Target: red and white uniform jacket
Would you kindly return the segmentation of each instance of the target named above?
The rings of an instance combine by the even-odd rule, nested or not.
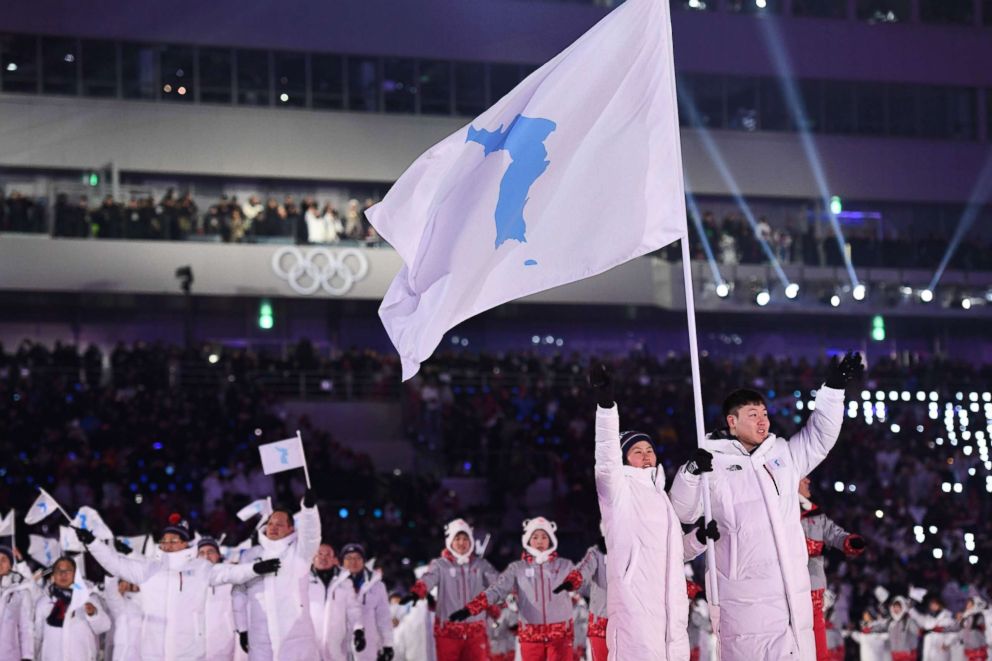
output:
[[[568,576],[569,581],[576,589],[587,585],[589,594],[589,614],[587,636],[592,637],[604,638],[606,634],[607,622],[607,556],[596,546],[592,546],[587,551],[585,555],[574,570]]]
[[[573,608],[571,595],[565,591],[554,594],[554,590],[574,568],[572,561],[560,557],[554,552],[544,563],[537,563],[532,555],[524,552],[521,559],[510,564],[488,588],[467,604],[467,608],[474,616],[483,613],[492,605],[502,603],[511,592],[516,595],[519,619],[518,637],[523,642],[544,642],[574,637]]]
[[[450,614],[462,608],[477,595],[495,583],[499,574],[487,560],[473,556],[462,564],[449,550],[445,549],[439,558],[432,560],[423,576],[412,586],[411,591],[423,600],[432,589],[437,588],[437,599],[435,613],[435,637],[464,637],[468,629],[474,629],[485,623],[486,613],[480,611],[464,622],[450,622]],[[491,609],[492,613],[498,618],[498,610]]]
[[[855,550],[851,545],[851,540],[858,536],[849,533],[824,514],[822,510],[815,504],[811,504],[811,509],[802,511],[801,520],[806,539],[807,550],[809,555],[808,568],[812,590],[821,590],[827,587],[823,554],[826,547],[834,548],[842,551],[847,555],[852,556],[859,555],[862,550]]]

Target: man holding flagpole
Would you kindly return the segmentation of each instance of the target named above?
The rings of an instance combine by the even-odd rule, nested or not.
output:
[[[723,403],[725,427],[707,436],[695,458],[680,468],[670,490],[671,502],[683,523],[694,522],[704,511],[704,495],[712,498],[712,517],[724,534],[716,544],[716,581],[720,597],[720,624],[718,628],[721,661],[749,661],[753,659],[797,659],[809,661],[816,660],[807,548],[796,495],[800,480],[821,463],[838,439],[844,416],[844,388],[864,371],[860,355],[852,353],[832,366],[825,384],[818,390],[810,419],[800,431],[788,439],[772,435],[766,406],[760,393],[745,389],[732,392]]]

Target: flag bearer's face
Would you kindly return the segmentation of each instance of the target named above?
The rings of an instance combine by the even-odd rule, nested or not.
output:
[[[181,536],[175,533],[170,532],[163,535],[159,542],[159,547],[162,552],[168,553],[181,551],[188,548],[188,541],[183,540]]]
[[[745,445],[754,446],[760,445],[768,436],[770,425],[766,406],[759,404],[749,404],[740,407],[736,414],[727,415],[727,422],[731,433]]]
[[[62,560],[57,562],[53,570],[52,579],[53,583],[58,587],[64,589],[70,589],[73,583],[75,574],[75,568],[71,562]]]
[[[654,468],[657,464],[657,458],[654,449],[650,443],[646,441],[639,441],[627,450],[626,458],[629,465],[638,468]]]
[[[294,530],[292,520],[286,512],[279,511],[272,514],[267,522],[265,534],[268,539],[273,540],[279,540],[291,534]]]
[[[550,539],[546,532],[542,530],[536,530],[530,537],[529,544],[532,548],[538,551],[545,551],[550,548]]]
[[[0,576],[5,576],[11,572],[12,566],[9,558],[4,554],[0,554]]]
[[[471,549],[472,544],[467,533],[459,532],[452,541],[452,547],[457,554],[464,555],[468,553]]]

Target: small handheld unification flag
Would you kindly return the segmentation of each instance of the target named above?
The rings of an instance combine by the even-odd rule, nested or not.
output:
[[[4,517],[0,517],[0,536],[13,536],[15,531],[15,524],[14,522],[15,512],[13,509]]]
[[[56,540],[37,535],[31,534],[29,540],[28,555],[41,565],[45,567],[50,567],[61,555],[61,549],[60,544]]]
[[[39,495],[29,509],[24,520],[26,524],[31,525],[36,524],[57,511],[61,511],[61,508],[53,497],[44,489],[39,487]]]
[[[296,436],[271,443],[260,445],[259,449],[263,472],[267,475],[303,467],[306,476],[307,488],[310,488],[310,483],[305,455],[302,444],[302,439],[298,430]]]
[[[439,344],[446,332],[460,322],[503,303],[595,275],[671,243],[686,233],[686,216],[668,1],[662,0],[627,0],[557,56],[534,72],[475,120],[429,149],[410,166],[381,201],[366,212],[373,227],[401,256],[404,264],[385,295],[379,312],[382,322],[402,361],[403,380],[411,378]]]
[[[142,555],[146,555],[146,546],[149,539],[149,535],[130,536],[118,537],[118,540],[137,554]]]
[[[71,525],[83,529],[90,531],[97,539],[104,540],[113,540],[114,536],[109,527],[105,524],[100,515],[95,509],[87,506],[82,506],[78,511]]]
[[[263,521],[267,519],[271,514],[273,509],[270,497],[262,499],[258,499],[247,505],[237,512],[236,516],[242,521],[247,521],[256,516],[260,516]]]
[[[79,540],[75,531],[71,527],[65,526],[60,526],[60,532],[59,545],[64,552],[80,553],[85,551],[85,547]]]
[[[72,594],[69,605],[66,612],[71,613],[78,609],[83,607],[89,599],[92,591],[88,584],[81,578],[77,575],[72,585]]]

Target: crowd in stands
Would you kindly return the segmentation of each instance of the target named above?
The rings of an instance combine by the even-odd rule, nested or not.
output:
[[[86,196],[71,199],[64,194],[57,197],[54,209],[52,235],[61,237],[163,240],[207,240],[227,242],[285,241],[301,244],[333,244],[343,242],[376,245],[383,243],[364,213],[375,201],[371,198],[349,200],[341,209],[308,195],[298,201],[291,195],[264,198],[253,194],[246,200],[224,195],[203,210],[189,193],[178,194],[171,189],[160,199],[133,196],[126,204],[107,196],[97,205]],[[791,218],[776,226],[763,216],[756,218],[756,232],[740,212],[729,212],[721,218],[709,210],[699,218],[715,260],[722,266],[768,263],[768,252],[783,264],[842,267],[845,260],[826,219],[815,222],[798,222]],[[950,237],[940,229],[926,233],[900,232],[890,224],[881,235],[876,226],[843,227],[849,258],[857,267],[936,268],[948,248]],[[4,199],[0,194],[0,232],[47,232],[46,205],[14,191]],[[967,270],[992,270],[992,239],[978,236],[958,245],[949,268]],[[707,258],[698,232],[690,232],[693,259]],[[677,245],[663,250],[661,254],[673,262],[681,258]]]
[[[125,205],[107,195],[95,209],[86,195],[72,201],[64,194],[56,199],[53,232],[55,236],[160,240],[216,240],[226,242],[247,242],[278,239],[304,244],[337,243],[344,240],[374,244],[380,240],[364,215],[373,202],[372,198],[361,202],[352,198],[341,211],[328,202],[319,203],[314,196],[306,196],[298,202],[293,195],[285,195],[281,202],[272,195],[264,201],[256,194],[241,203],[236,196],[224,195],[204,210],[200,209],[189,192],[178,196],[171,188],[159,201],[151,197],[133,197]]]
[[[183,349],[152,345],[117,346],[106,357],[98,348],[28,343],[0,354],[0,457],[0,507],[26,508],[40,484],[65,504],[96,503],[113,529],[128,533],[177,509],[188,513],[195,525],[237,539],[251,532],[232,515],[247,502],[270,492],[289,499],[303,492],[302,479],[282,480],[261,474],[255,446],[293,434],[278,413],[278,399],[250,374],[269,371],[332,368],[362,383],[399,380],[396,358],[360,350],[323,358],[305,341],[286,356],[269,356],[245,350]],[[588,364],[596,358],[523,352],[507,354],[452,352],[439,355],[400,390],[367,391],[367,396],[401,399],[409,441],[436,461],[418,475],[377,474],[371,459],[336,442],[332,432],[301,422],[316,487],[331,538],[366,540],[389,578],[401,584],[408,578],[408,563],[428,559],[437,550],[438,524],[460,514],[497,535],[490,554],[502,562],[516,553],[516,532],[526,494],[539,478],[548,480],[564,549],[575,554],[593,539],[598,517],[592,473],[591,407],[584,379]],[[853,620],[871,600],[874,586],[914,583],[940,586],[952,603],[962,600],[968,586],[986,580],[981,571],[992,551],[992,501],[986,492],[984,455],[965,441],[992,435],[992,405],[983,390],[992,382],[992,368],[931,358],[911,361],[882,360],[871,365],[864,391],[848,393],[852,403],[838,449],[813,475],[815,500],[838,522],[870,540],[865,558],[830,566],[838,591],[848,595]],[[687,357],[634,353],[612,358],[625,427],[646,430],[658,443],[661,462],[670,475],[692,449],[693,421]],[[713,424],[722,393],[740,384],[758,388],[768,397],[773,427],[784,435],[798,427],[826,368],[826,363],[746,356],[741,361],[702,360],[702,380],[707,422]],[[439,480],[449,476],[487,477],[489,506],[466,510]],[[177,368],[214,350],[220,354],[214,367],[224,378],[209,382],[186,383]],[[955,420],[958,435],[953,445],[944,413],[949,405]],[[965,548],[965,531],[974,534],[971,550]],[[874,417],[865,419],[863,405],[870,404]]]

